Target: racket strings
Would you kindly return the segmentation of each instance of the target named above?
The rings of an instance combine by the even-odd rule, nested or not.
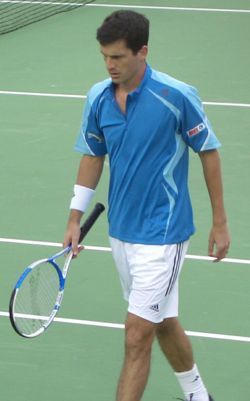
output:
[[[21,332],[30,335],[34,333],[43,327],[49,319],[56,302],[59,289],[59,277],[55,267],[48,263],[43,263],[43,264],[36,266],[29,274],[26,280],[23,282],[16,295],[13,309],[15,322]]]

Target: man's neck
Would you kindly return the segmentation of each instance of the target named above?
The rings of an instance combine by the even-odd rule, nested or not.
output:
[[[144,77],[145,72],[146,68],[146,64],[144,64],[137,74],[132,79],[127,82],[122,83],[117,85],[116,87],[116,91],[120,92],[127,93],[127,94],[135,90],[136,90],[141,83]]]

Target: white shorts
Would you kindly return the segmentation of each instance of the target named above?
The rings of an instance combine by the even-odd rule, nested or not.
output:
[[[129,312],[155,323],[161,322],[166,318],[178,316],[178,282],[179,276],[187,250],[189,241],[178,244],[168,245],[153,245],[133,244],[110,238],[110,242],[114,259],[119,275],[125,300],[129,303],[128,310]]]

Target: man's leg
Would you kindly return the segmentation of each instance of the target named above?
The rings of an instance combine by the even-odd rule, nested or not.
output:
[[[187,400],[200,401],[209,401],[209,396],[196,366],[194,363],[192,348],[190,341],[182,328],[177,318],[170,318],[165,320],[157,326],[156,335],[161,348],[163,352],[173,369]]]
[[[123,366],[118,385],[116,401],[140,401],[144,391],[149,375],[152,345],[155,334],[156,325],[144,319],[130,313],[128,313],[125,328],[125,353]]]
[[[164,354],[175,372],[182,372],[187,371],[192,369],[194,362],[192,348],[191,344],[187,336],[179,323],[178,318],[170,318],[165,320],[161,323],[157,325],[156,335],[160,346]]]

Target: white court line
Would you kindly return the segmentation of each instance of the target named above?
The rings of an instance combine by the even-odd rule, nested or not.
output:
[[[223,102],[211,102],[206,101],[202,102],[204,105],[211,106],[217,106],[234,107],[242,107],[249,108],[250,106],[250,104],[246,103],[239,103]]]
[[[157,10],[176,11],[207,12],[238,13],[250,13],[250,9],[231,9],[209,8],[205,8],[183,7],[161,6],[132,5],[120,4],[114,5],[116,4],[105,4],[92,3],[84,5],[87,7],[95,7],[116,8],[122,8],[144,9]]]
[[[0,94],[7,95],[33,96],[42,97],[50,97],[67,98],[84,99],[88,96],[83,95],[65,94],[48,93],[34,92],[15,91],[4,91],[0,90]]]
[[[0,238],[0,243],[12,243],[17,244],[32,245],[53,247],[57,247],[62,248],[62,243],[52,242],[43,241],[25,240],[9,238]],[[225,258],[220,262],[230,263],[245,264],[250,265],[250,260],[246,259],[226,258]],[[186,255],[185,258],[188,259],[199,260],[210,261],[214,261],[214,258],[208,256],[194,255]],[[85,245],[84,247],[86,251],[87,250],[96,251],[111,252],[111,248],[109,247],[89,246]]]
[[[203,8],[183,7],[161,6],[131,5],[117,4],[119,5],[111,4],[107,4],[91,3],[87,4],[71,3],[63,3],[64,6],[75,6],[82,7],[80,6],[93,7],[116,8],[122,8],[145,9],[156,10],[177,11],[206,12],[239,13],[249,13],[250,10],[246,9],[231,9],[209,8]],[[19,4],[23,5],[27,4],[42,5],[58,5],[62,6],[62,2],[50,1],[43,1],[21,0],[0,0],[0,4]]]
[[[60,317],[57,317],[53,320],[58,323],[73,324],[78,325],[91,326],[108,328],[117,329],[124,329],[124,324],[111,323],[107,322],[93,321],[77,319],[64,318]],[[242,342],[250,342],[250,337],[239,336],[231,335],[227,335],[215,333],[196,332],[192,331],[185,331],[188,336],[198,337],[212,339],[231,341]],[[9,317],[9,313],[7,312],[0,311],[0,316],[5,317]]]
[[[0,90],[0,94],[5,95],[29,96],[46,97],[64,98],[79,99],[86,99],[86,95],[63,94],[53,93],[30,92],[18,91],[8,91]],[[239,107],[250,108],[250,103],[243,103],[223,102],[211,102],[205,101],[201,103],[205,104],[203,105],[213,106],[234,107]]]

